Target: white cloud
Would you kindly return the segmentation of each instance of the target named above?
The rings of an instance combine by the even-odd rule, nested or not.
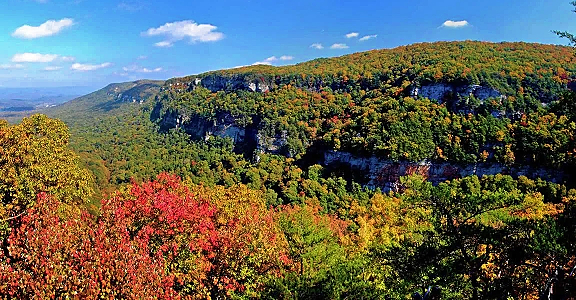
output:
[[[315,43],[311,45],[310,48],[319,49],[319,50],[324,48],[322,44],[318,43]]]
[[[20,63],[25,62],[39,62],[44,63],[53,61],[59,57],[59,55],[53,54],[28,53],[18,53],[20,54],[15,54],[12,58],[12,62]]]
[[[140,70],[139,71],[139,72],[146,73],[160,72],[164,70],[160,67],[157,68],[151,69],[143,68]]]
[[[43,69],[46,71],[56,71],[61,69],[63,67],[57,66],[48,66]]]
[[[265,59],[265,60],[253,63],[252,65],[272,65],[272,62],[274,62],[278,60],[279,59],[275,56],[272,56]]]
[[[50,36],[54,35],[65,29],[74,25],[74,19],[66,18],[59,20],[49,20],[42,24],[38,26],[23,25],[15,30],[12,34],[13,38],[14,37],[25,39],[31,39]]]
[[[279,60],[274,56],[272,56],[262,61],[256,62],[251,65],[272,65],[272,62]]]
[[[272,56],[265,59],[265,60],[253,63],[252,65],[272,65],[272,63],[278,61],[278,60],[285,61],[291,60],[295,57],[292,56],[284,55],[279,58],[275,56]],[[240,65],[239,67],[241,67]]]
[[[15,69],[21,69],[25,67],[21,64],[0,64],[0,70]]]
[[[174,42],[186,39],[193,43],[200,42],[213,42],[218,41],[224,38],[224,34],[220,32],[216,31],[217,27],[210,24],[198,24],[190,20],[186,20],[172,23],[167,23],[157,28],[151,28],[141,34],[145,36],[165,36],[167,40],[154,44],[158,47],[170,47]]]
[[[352,38],[360,36],[359,35],[359,33],[357,32],[353,32],[349,33],[345,35],[347,39],[348,38]]]
[[[136,58],[139,60],[144,60],[148,58],[147,56],[143,55],[139,56]]]
[[[69,56],[64,56],[60,57],[60,60],[66,62],[70,62],[75,61],[75,57]]]
[[[98,64],[99,65],[86,64],[74,63],[71,67],[72,70],[83,71],[91,71],[100,69],[108,67],[112,65],[111,63],[107,62],[106,63]]]
[[[164,48],[171,47],[174,45],[170,42],[166,41],[161,41],[163,42],[158,42],[154,44],[157,47],[162,47]]]
[[[334,49],[347,49],[350,47],[345,44],[340,43],[336,43],[334,44],[329,48]]]
[[[159,72],[163,71],[163,68],[160,67],[152,69],[145,68],[135,65],[131,65],[133,66],[123,67],[123,70],[126,72],[149,73],[152,73]]]
[[[256,62],[251,65],[272,65],[272,63],[268,61],[259,61],[261,62]]]
[[[359,39],[359,41],[365,41],[376,38],[378,36],[376,35],[369,35],[365,36]]]
[[[442,27],[457,28],[464,27],[469,25],[469,22],[465,20],[459,21],[446,20],[441,26]]]

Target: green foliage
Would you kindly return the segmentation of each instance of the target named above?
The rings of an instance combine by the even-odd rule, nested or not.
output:
[[[563,212],[563,207],[556,197],[545,198],[541,191],[547,187],[523,177],[517,180],[505,175],[479,177],[473,176],[439,184],[436,188],[417,177],[404,179],[405,191],[396,195],[402,203],[407,202],[408,216],[417,214],[425,218],[425,214],[417,213],[423,209],[429,211],[427,224],[432,225],[424,231],[417,227],[415,232],[420,233],[420,238],[407,240],[400,245],[390,247],[378,240],[372,247],[376,247],[379,260],[387,261],[398,276],[412,282],[408,289],[416,289],[418,285],[435,284],[441,286],[449,294],[453,294],[466,299],[494,299],[503,296],[516,298],[522,295],[537,295],[543,283],[542,269],[526,263],[538,259],[536,252],[526,250],[534,241],[533,233],[535,226],[547,226],[545,222]],[[531,277],[529,279],[519,278],[518,274]],[[534,284],[527,286],[525,280],[529,280]],[[405,230],[412,227],[406,226],[399,226]]]
[[[88,171],[80,167],[79,157],[68,148],[69,129],[61,121],[50,119],[43,115],[35,115],[28,118],[24,118],[20,124],[12,126],[0,122],[0,223],[0,227],[6,228],[5,222],[20,215],[24,210],[34,205],[38,193],[49,193],[61,199],[65,204],[84,204],[90,202],[93,191],[93,180]]]

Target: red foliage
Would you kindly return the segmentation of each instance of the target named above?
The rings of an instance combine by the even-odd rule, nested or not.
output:
[[[256,209],[248,209],[240,216],[224,218],[217,207],[202,197],[191,193],[176,176],[161,173],[157,180],[139,185],[135,183],[129,188],[104,201],[100,216],[95,218],[75,208],[65,206],[52,197],[40,195],[35,206],[27,210],[26,215],[12,223],[13,231],[3,243],[0,255],[0,294],[15,298],[103,298],[159,298],[168,299],[184,297],[203,298],[225,297],[232,292],[241,292],[248,288],[244,284],[249,283],[252,291],[258,288],[253,279],[245,274],[261,275],[277,268],[271,255],[281,256],[275,248],[255,246],[254,240],[265,238],[265,243],[278,244],[271,215]]]
[[[12,224],[14,229],[9,237],[5,240],[0,258],[0,294],[16,299],[35,298],[71,298],[94,299],[103,297],[110,298],[142,299],[154,294],[167,299],[179,298],[173,290],[171,277],[163,273],[163,259],[149,254],[145,246],[131,239],[127,232],[119,224],[95,223],[91,216],[73,209],[66,209],[57,199],[41,194],[34,208],[28,209],[27,214]]]

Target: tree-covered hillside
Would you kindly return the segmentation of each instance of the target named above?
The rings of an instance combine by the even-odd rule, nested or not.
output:
[[[250,81],[259,81],[275,86],[289,85],[300,87],[321,89],[325,87],[344,92],[351,92],[358,89],[370,90],[377,89],[386,89],[389,95],[400,94],[409,86],[440,82],[459,85],[464,84],[488,85],[509,96],[513,96],[519,100],[548,100],[556,97],[570,79],[576,67],[576,60],[570,47],[524,43],[496,43],[467,41],[465,42],[444,42],[413,44],[392,49],[376,50],[348,55],[335,58],[324,58],[285,67],[274,67],[261,65],[211,72],[199,75],[169,80],[167,84],[186,83],[193,82],[193,79],[214,76],[242,77]]]
[[[415,293],[429,292],[429,299],[537,299],[551,295],[560,299],[574,299],[576,287],[576,192],[572,177],[575,164],[576,97],[568,89],[576,66],[572,48],[522,43],[444,42],[378,50],[284,67],[256,66],[213,72],[161,82],[141,81],[112,85],[47,112],[67,124],[42,116],[27,118],[19,125],[0,124],[0,182],[0,298],[245,299],[409,299]]]
[[[572,101],[567,94],[575,64],[573,50],[567,47],[522,43],[438,42],[361,53],[330,59],[323,59],[286,67],[257,66],[214,72],[170,80],[157,97],[152,116],[163,129],[182,128],[193,137],[200,139],[215,135],[232,137],[236,143],[236,150],[252,160],[263,152],[281,154],[298,159],[314,158],[312,163],[319,161],[330,151],[350,153],[357,157],[374,157],[380,161],[437,164],[430,167],[448,163],[462,174],[477,164],[499,165],[492,173],[550,174],[554,170],[572,169],[574,150],[574,119],[571,113],[564,113]],[[537,169],[526,171],[525,167]]]

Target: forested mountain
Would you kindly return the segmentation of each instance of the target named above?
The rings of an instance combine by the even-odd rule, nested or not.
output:
[[[360,53],[333,59],[323,59],[287,67],[258,66],[229,70],[170,80],[159,97],[151,116],[165,129],[179,127],[198,139],[213,135],[230,136],[249,158],[263,152],[276,153],[296,158],[316,157],[313,162],[327,160],[356,165],[370,172],[369,178],[357,178],[376,186],[386,186],[377,182],[379,177],[390,177],[396,174],[376,174],[383,169],[398,168],[394,163],[401,162],[400,169],[416,168],[424,162],[427,168],[441,168],[435,172],[438,180],[451,179],[449,173],[458,176],[472,175],[480,168],[479,175],[501,173],[534,174],[558,181],[563,174],[551,174],[573,163],[573,140],[571,115],[553,114],[566,104],[560,100],[570,82],[575,60],[571,48],[523,43],[441,42]]]
[[[69,125],[74,122],[79,122],[84,126],[89,126],[89,121],[96,119],[100,119],[107,116],[114,115],[116,110],[121,108],[124,103],[141,103],[157,94],[164,82],[162,81],[140,80],[139,81],[113,84],[111,84],[102,89],[52,108],[43,111],[45,114],[59,118],[66,121]]]
[[[575,161],[576,98],[569,88],[576,77],[576,58],[571,47],[522,43],[442,42],[419,44],[312,61],[286,67],[252,66],[171,79],[165,82],[143,81],[115,84],[45,112],[54,119],[36,115],[15,126],[0,122],[0,195],[2,202],[0,213],[0,294],[13,298],[42,297],[74,297],[224,299],[404,299],[427,290],[437,299],[535,299],[548,293],[566,300],[576,298],[576,235],[576,191],[573,181]]]

